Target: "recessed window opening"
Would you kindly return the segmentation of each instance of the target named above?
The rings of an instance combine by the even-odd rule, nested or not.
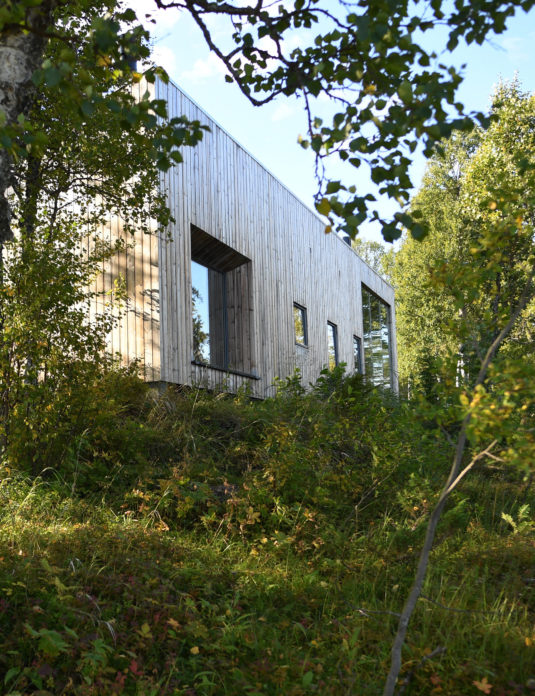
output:
[[[294,302],[293,307],[294,330],[295,338],[295,344],[303,346],[308,346],[308,336],[307,313],[306,308]]]
[[[250,374],[254,369],[252,336],[251,331],[252,297],[251,264],[246,257],[192,225],[191,234],[191,279],[192,327],[193,339],[192,362],[220,369]]]
[[[366,376],[374,385],[379,386],[392,387],[391,356],[390,307],[375,294],[363,286],[362,291],[363,319],[363,336],[365,371]]]
[[[335,368],[339,363],[338,348],[338,339],[337,326],[329,321],[327,325],[328,353],[328,368],[331,370]]]
[[[353,337],[353,346],[354,366],[354,370],[356,373],[363,374],[362,349],[361,338],[355,335]]]

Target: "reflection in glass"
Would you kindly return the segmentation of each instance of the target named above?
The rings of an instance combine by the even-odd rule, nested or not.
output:
[[[306,310],[304,307],[294,303],[293,307],[295,342],[306,347],[308,344]]]
[[[377,386],[391,387],[390,327],[389,306],[364,287],[362,288],[364,344],[365,373],[370,381]]]
[[[193,348],[194,360],[199,362],[206,363],[210,363],[210,347],[209,338],[210,330],[209,323],[208,280],[208,269],[200,264],[192,261],[191,267],[192,277],[192,311],[193,333]]]
[[[337,329],[336,325],[328,322],[327,326],[328,348],[328,366],[330,370],[334,369],[338,364],[338,352]]]
[[[354,371],[362,375],[363,370],[362,361],[362,350],[361,339],[357,336],[353,336],[353,343],[354,365]]]
[[[193,261],[191,265],[192,279],[192,311],[193,333],[193,355],[195,361],[224,368],[228,367],[227,308],[225,288],[226,284],[225,274]]]

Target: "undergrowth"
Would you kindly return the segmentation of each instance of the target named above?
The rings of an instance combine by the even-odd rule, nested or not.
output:
[[[110,373],[98,388],[107,407],[92,413],[83,430],[74,435],[58,468],[44,462],[40,477],[4,461],[0,486],[0,692],[6,694],[118,694],[204,696],[302,696],[309,694],[372,696],[381,692],[397,617],[411,582],[427,518],[450,463],[451,448],[429,423],[419,421],[408,405],[338,371],[326,374],[305,394],[297,377],[282,384],[277,396],[264,402],[198,390],[169,390],[160,396],[129,374]],[[464,696],[481,693],[503,696],[531,693],[535,686],[534,526],[531,522],[535,501],[531,487],[513,472],[482,467],[454,493],[441,525],[426,586],[409,631],[401,687],[403,694]]]

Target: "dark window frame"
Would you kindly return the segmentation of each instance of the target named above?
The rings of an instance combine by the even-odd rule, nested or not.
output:
[[[294,339],[296,345],[307,348],[309,347],[308,322],[307,309],[306,307],[294,301],[293,306]],[[296,324],[295,309],[301,312],[303,328],[303,342],[297,340]]]
[[[329,369],[331,369],[330,362],[330,329],[332,329],[333,346],[334,356],[334,367],[336,367],[340,364],[339,355],[338,327],[334,322],[328,321],[327,320],[328,356],[328,363]]]

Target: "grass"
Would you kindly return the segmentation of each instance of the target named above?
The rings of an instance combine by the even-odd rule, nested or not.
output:
[[[87,427],[70,464],[35,479],[4,464],[0,489],[0,692],[6,694],[117,694],[205,696],[304,696],[308,694],[373,696],[381,693],[397,618],[410,584],[430,508],[451,454],[428,425],[419,424],[405,406],[362,386],[361,382],[327,377],[306,396],[293,381],[275,399],[253,404],[244,394],[234,398],[198,392],[132,398],[131,383],[115,421]],[[444,517],[426,585],[408,634],[401,685],[404,694],[465,696],[487,693],[500,696],[533,693],[535,674],[535,533],[529,512],[535,505],[533,491],[513,472],[483,469],[467,480],[454,496]]]

